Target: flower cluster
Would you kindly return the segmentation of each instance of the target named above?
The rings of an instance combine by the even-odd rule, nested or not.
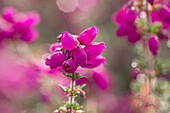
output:
[[[103,56],[99,56],[101,53],[105,48],[104,44],[103,42],[99,43],[92,43],[96,36],[98,31],[98,28],[94,26],[92,27],[87,29],[82,32],[81,32],[79,36],[73,35],[72,35],[66,31],[67,32],[64,32],[60,35],[57,37],[58,43],[52,44],[50,50],[52,53],[49,57],[44,60],[46,61],[45,63],[48,67],[49,65],[51,69],[54,69],[58,67],[62,67],[63,70],[68,73],[74,73],[78,67],[79,66],[83,67],[84,68],[94,68],[105,62],[105,58]]]
[[[135,26],[135,21],[137,17],[136,12],[134,10],[128,9],[124,6],[117,14],[117,16],[115,18],[116,22],[120,25],[119,29],[117,31],[117,36],[119,37],[123,36],[127,36],[128,38],[128,40],[130,43],[134,43],[140,40],[140,35],[137,31],[136,24]]]
[[[135,43],[139,41],[140,40],[147,41],[151,52],[152,52],[153,55],[157,55],[158,54],[159,46],[159,39],[169,39],[168,29],[170,25],[170,7],[168,2],[161,4],[163,3],[157,0],[147,0],[147,2],[149,3],[145,3],[141,1],[131,2],[121,8],[116,15],[114,13],[113,18],[114,16],[113,20],[120,25],[116,33],[118,37],[127,36],[130,43]],[[147,4],[148,4],[147,7],[144,6]],[[146,19],[147,17],[147,21]]]
[[[5,39],[10,39],[21,40],[27,42],[33,41],[37,39],[38,37],[38,32],[35,28],[36,25],[38,25],[40,20],[39,15],[37,12],[33,12],[21,13],[17,12],[13,7],[8,7],[6,8],[5,8],[0,18],[0,41],[4,40]]]

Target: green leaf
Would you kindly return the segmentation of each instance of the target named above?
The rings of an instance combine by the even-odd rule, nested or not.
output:
[[[145,24],[144,18],[140,18],[139,21],[139,26],[143,28],[144,28]]]
[[[73,104],[73,108],[74,110],[78,110],[82,107],[80,106],[79,105],[77,102],[74,102]]]
[[[72,73],[67,73],[69,74],[64,73],[62,74],[68,77],[73,79]]]
[[[75,79],[88,78],[85,76],[78,75],[80,74],[76,72],[74,73],[75,75]]]
[[[65,103],[66,108],[69,108],[70,107],[70,103],[68,102]]]
[[[66,92],[67,90],[68,89],[60,84],[59,85],[59,86],[62,90]]]
[[[87,84],[82,84],[84,85],[80,86],[80,89],[83,89],[86,85]]]
[[[149,27],[149,31],[155,34],[157,34],[160,30],[161,26],[162,28],[162,23],[160,22],[155,22]]]

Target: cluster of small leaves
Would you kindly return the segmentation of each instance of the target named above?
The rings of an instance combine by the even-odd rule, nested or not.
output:
[[[74,113],[84,113],[84,111],[79,109],[83,108],[83,106],[81,106],[76,102],[72,103],[72,106],[70,104],[69,102],[64,102],[64,106],[61,106],[58,111],[60,111],[62,113],[62,112],[65,113],[69,113],[69,111],[67,110],[71,109],[71,107],[73,107]]]
[[[131,81],[130,87],[132,92],[139,92],[141,85],[141,83],[137,81],[133,81],[132,83]]]
[[[73,73],[66,73],[68,74],[64,73],[62,74],[74,80],[77,79],[86,78],[88,77],[84,76],[78,75],[80,74],[76,72],[75,72],[73,77],[72,74]]]
[[[170,83],[167,79],[159,78],[158,78],[155,83],[154,85],[153,83],[153,90],[155,95],[158,96],[161,101],[160,102],[160,112],[162,113],[166,112],[170,110],[170,105],[169,107],[170,103]]]
[[[73,87],[73,92],[70,88],[70,85],[67,86],[67,87],[60,85],[59,86],[65,93],[67,96],[68,97],[76,98],[80,95],[81,95],[85,96],[83,97],[86,98],[85,93],[83,90],[83,89],[86,85],[84,83],[83,85],[79,86],[81,85],[76,86],[75,84]],[[59,110],[63,112],[69,111],[68,110],[73,108],[74,111],[76,111],[76,113],[82,113],[85,111],[79,110],[84,106],[80,106],[75,100],[72,104],[71,106],[70,103],[71,102],[66,102],[65,101],[64,106],[60,107],[60,108]],[[87,78],[84,76],[79,75],[79,73],[75,72],[73,77],[73,73],[69,73],[67,74],[63,73],[64,75],[72,79],[73,80],[84,78]]]
[[[74,89],[74,91],[70,91],[70,85],[67,86],[69,87],[62,86],[60,83],[59,87],[65,92],[66,95],[67,93],[67,97],[73,96],[71,97],[76,98],[77,98],[79,94],[81,94],[83,90],[83,88],[87,85],[84,84],[80,86],[74,86],[75,91]]]
[[[162,26],[162,23],[160,22],[156,22],[152,23],[149,27],[148,32],[151,32],[155,34],[159,34],[158,33],[160,30]]]

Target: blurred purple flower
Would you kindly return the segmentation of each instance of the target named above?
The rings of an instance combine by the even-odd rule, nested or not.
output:
[[[90,88],[88,89],[95,91],[93,90],[98,91],[99,89],[102,90],[106,90],[112,87],[110,86],[114,84],[112,84],[113,82],[113,80],[111,80],[111,76],[107,69],[102,65],[95,68],[91,69],[84,69],[79,67],[77,70],[78,73],[83,76],[85,76],[88,78],[78,79],[76,80],[76,84],[79,85],[85,84]]]
[[[4,9],[2,16],[4,20],[6,26],[10,24],[10,29],[4,31],[7,32],[11,32],[12,35],[10,35],[10,39],[17,39],[17,40],[19,39],[23,41],[28,42],[35,41],[38,37],[38,32],[34,27],[39,24],[40,18],[38,13],[36,12],[19,13],[13,8],[12,7],[8,7]],[[0,37],[6,38],[5,36],[1,35]],[[1,32],[5,32],[2,30],[1,30]],[[1,34],[3,33],[0,33],[0,35]]]
[[[147,0],[152,6],[155,0]]]
[[[40,77],[38,76],[39,72],[38,70],[39,70],[37,66],[31,63],[26,62],[24,63],[19,60],[18,61],[18,56],[12,52],[4,48],[1,48],[0,51],[1,55],[2,54],[0,58],[0,65],[3,65],[0,70],[0,89],[0,93],[4,95],[7,98],[13,100],[20,98],[26,98],[27,94],[29,94],[33,91],[35,91],[38,87],[38,83],[37,79]],[[10,68],[10,72],[9,70]]]
[[[115,19],[118,24],[120,25],[117,31],[116,30],[116,34],[118,37],[127,36],[128,38],[127,40],[131,43],[135,43],[140,40],[140,35],[137,31],[136,27],[134,23],[136,19],[137,16],[135,11],[133,10],[128,10],[128,12],[125,6],[116,14],[116,15]]]
[[[151,16],[152,22],[153,22],[157,21],[162,23],[163,25],[163,29],[167,29],[170,25],[170,19],[169,21],[170,15],[170,10],[169,12],[170,8],[169,10],[167,7],[163,7],[158,10],[156,10],[152,11]]]
[[[155,36],[150,36],[148,40],[149,48],[152,53],[152,54],[156,56],[158,53],[159,46],[159,42],[158,37],[154,35]]]
[[[125,14],[124,21],[125,23],[129,23],[129,24],[133,25],[134,22],[136,18],[136,14],[134,10],[129,10],[126,15]]]
[[[108,84],[108,83],[109,82],[105,81],[104,76],[96,72],[93,73],[93,78],[97,85],[102,89],[106,89]]]
[[[133,30],[128,34],[128,41],[131,43],[135,43],[140,40],[140,34],[137,32]]]
[[[115,23],[116,21],[119,25],[120,24],[124,22],[125,15],[127,14],[127,9],[124,7],[123,7],[115,14],[117,15],[113,14],[112,19],[113,23],[115,19]]]
[[[8,7],[6,8],[5,8],[3,13],[2,16],[6,21],[13,23],[14,21],[14,17],[16,13],[16,10],[12,7]]]

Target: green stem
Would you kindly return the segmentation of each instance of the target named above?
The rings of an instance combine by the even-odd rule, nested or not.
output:
[[[75,84],[74,73],[72,74],[73,78],[71,79],[70,86],[71,96],[69,97],[70,107],[70,113],[72,113],[73,109],[73,105],[72,105],[74,102],[74,98],[72,92],[73,92],[75,88],[74,89]]]

